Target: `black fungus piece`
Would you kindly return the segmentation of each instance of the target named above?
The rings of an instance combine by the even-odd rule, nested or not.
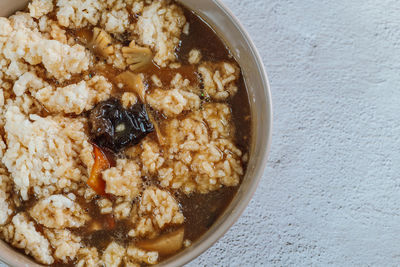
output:
[[[116,153],[123,149],[138,143],[148,134],[154,131],[154,126],[150,121],[144,104],[136,104],[127,109],[122,106],[119,100],[114,98],[98,103],[90,112],[89,117],[89,127],[91,140],[100,147],[109,149]]]

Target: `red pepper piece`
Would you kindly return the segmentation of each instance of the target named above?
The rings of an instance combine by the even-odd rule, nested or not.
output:
[[[98,194],[103,196],[106,195],[105,190],[105,186],[106,186],[104,181],[102,178],[102,171],[106,170],[106,169],[110,168],[110,163],[106,156],[101,149],[96,146],[93,146],[94,150],[94,164],[91,171],[90,176],[87,182],[88,185]]]

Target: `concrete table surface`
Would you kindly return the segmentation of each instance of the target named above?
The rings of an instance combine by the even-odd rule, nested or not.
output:
[[[346,266],[365,266],[370,265],[391,266],[400,264],[400,152],[400,120],[400,2],[393,0],[307,0],[303,1],[281,0],[223,0],[242,22],[251,35],[263,58],[271,83],[274,108],[274,131],[270,158],[260,185],[251,203],[238,221],[224,237],[210,249],[186,266],[323,266],[327,265]]]

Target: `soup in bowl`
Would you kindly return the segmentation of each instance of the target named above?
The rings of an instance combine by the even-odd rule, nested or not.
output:
[[[183,264],[198,255],[219,238],[240,215],[255,189],[265,163],[270,140],[271,111],[268,85],[262,64],[253,46],[239,25],[219,2],[118,0],[101,1],[32,0],[19,11],[0,18],[1,95],[0,124],[2,136],[1,142],[0,235],[6,247],[0,252],[0,257],[12,265],[31,263],[58,266],[136,266],[162,264],[174,266]]]

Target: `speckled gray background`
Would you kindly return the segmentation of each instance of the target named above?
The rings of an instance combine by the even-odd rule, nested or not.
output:
[[[239,220],[222,239],[205,253],[187,266],[193,267],[202,266],[364,266],[372,265],[387,266],[400,265],[400,139],[399,114],[400,110],[400,2],[394,0],[224,0],[248,30],[260,51],[270,78],[274,105],[274,131],[270,159],[259,188],[251,203]]]
[[[271,154],[263,179],[253,200],[237,223],[218,243],[188,266],[369,266],[400,266],[400,30],[400,1],[393,0],[223,0],[249,31],[260,52],[270,78],[274,108],[274,128]]]

